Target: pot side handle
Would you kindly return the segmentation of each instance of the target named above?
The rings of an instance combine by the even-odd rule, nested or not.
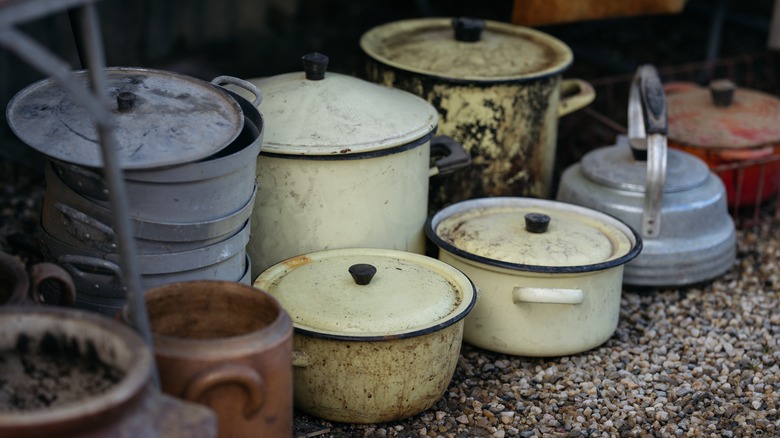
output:
[[[255,415],[263,405],[266,397],[266,389],[264,379],[253,369],[245,365],[236,363],[223,363],[204,370],[195,375],[185,387],[182,392],[182,398],[194,402],[204,404],[202,400],[209,391],[219,386],[236,384],[240,386],[246,391],[247,399],[243,409],[244,418],[249,419]]]
[[[63,268],[51,262],[42,262],[33,265],[30,271],[32,282],[30,292],[30,298],[37,304],[42,303],[41,287],[45,281],[53,281],[57,283],[59,287],[59,305],[71,307],[75,304],[76,294],[76,288],[72,278],[68,272]]]
[[[431,156],[443,156],[434,162],[434,166],[429,169],[429,177],[448,174],[471,165],[471,156],[460,143],[448,136],[443,135],[435,136],[431,139]]]
[[[572,78],[562,80],[560,89],[561,91],[561,96],[558,107],[558,117],[563,116],[585,107],[594,101],[596,95],[595,90],[589,82],[581,79]]]
[[[558,304],[570,304],[574,305],[583,303],[584,297],[584,291],[580,289],[546,288],[528,287],[516,287],[513,291],[512,298],[514,304],[529,303]]]
[[[251,82],[231,76],[218,76],[211,81],[211,83],[218,86],[222,86],[224,84],[230,84],[246,90],[254,96],[253,106],[258,107],[262,103],[263,97],[262,91],[255,85]]]

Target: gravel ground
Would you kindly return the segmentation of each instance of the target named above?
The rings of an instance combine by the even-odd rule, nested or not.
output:
[[[780,401],[780,314],[776,310],[780,305],[780,247],[777,232],[780,222],[768,208],[758,226],[738,230],[738,261],[730,272],[711,282],[695,287],[649,291],[624,291],[621,301],[620,322],[615,334],[601,347],[572,356],[553,358],[526,358],[499,354],[463,345],[460,361],[448,390],[434,407],[409,419],[385,424],[357,425],[331,423],[295,412],[295,437],[429,437],[684,436],[741,437],[780,435],[778,408]],[[35,239],[44,185],[40,174],[0,157],[0,242],[4,251],[17,255],[28,264],[41,260]]]

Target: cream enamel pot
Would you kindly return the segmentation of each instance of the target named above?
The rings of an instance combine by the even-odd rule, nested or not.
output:
[[[461,146],[448,138],[435,137],[438,118],[435,108],[420,98],[404,91],[382,86],[343,74],[326,72],[328,57],[315,53],[304,56],[304,71],[251,80],[264,94],[262,110],[267,126],[263,146],[257,160],[258,191],[251,222],[252,234],[247,249],[252,261],[252,275],[256,276],[270,266],[288,258],[319,250],[352,247],[374,247],[400,250],[422,254],[425,250],[424,222],[427,216],[429,180],[431,176],[450,172],[471,162]],[[431,166],[432,150],[446,150],[446,155]]]
[[[615,331],[618,322],[624,264],[638,255],[642,247],[642,240],[635,231],[617,219],[594,210],[566,203],[530,198],[493,197],[476,199],[453,204],[430,218],[426,225],[426,234],[440,248],[439,259],[464,272],[480,290],[480,299],[465,321],[464,341],[480,348],[513,355],[547,357],[575,354],[595,347],[606,341]]]
[[[372,81],[408,91],[430,102],[440,112],[439,133],[450,136],[462,144],[472,157],[472,166],[456,176],[441,178],[432,185],[431,213],[452,202],[486,196],[527,196],[546,198],[550,195],[555,159],[558,118],[587,105],[595,98],[595,91],[588,82],[578,79],[562,79],[562,74],[573,63],[573,54],[567,45],[552,36],[530,28],[495,21],[464,17],[407,19],[375,26],[361,36],[360,46],[366,57],[365,76]]]
[[[367,248],[349,248],[314,252],[286,260],[264,271],[254,282],[254,286],[273,295],[288,312],[293,321],[294,402],[298,409],[327,420],[350,423],[376,423],[396,420],[415,415],[431,407],[442,397],[452,378],[458,362],[463,333],[464,317],[473,309],[477,296],[475,286],[462,272],[434,258],[396,250]]]

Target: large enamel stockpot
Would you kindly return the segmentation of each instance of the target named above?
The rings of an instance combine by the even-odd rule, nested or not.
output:
[[[270,266],[288,258],[318,250],[349,247],[376,247],[424,253],[426,244],[423,228],[427,213],[429,179],[432,174],[449,172],[470,162],[461,147],[448,139],[434,138],[438,117],[435,109],[422,99],[404,91],[382,86],[339,73],[326,73],[327,57],[317,53],[304,56],[304,71],[251,80],[264,92],[263,112],[267,125],[264,146],[257,160],[258,193],[252,218],[252,236],[247,249],[253,262],[252,272],[254,277]],[[431,168],[429,161],[433,148],[449,148],[450,152]]]
[[[180,437],[216,438],[217,426],[215,415],[209,409],[162,394],[152,383],[153,360],[151,351],[137,334],[117,321],[77,309],[35,306],[0,306],[0,371],[5,381],[0,403],[0,437],[79,437],[83,438]],[[25,366],[21,366],[20,359],[24,359]],[[47,400],[50,406],[42,406]]]
[[[739,87],[729,80],[714,80],[706,88],[693,83],[676,82],[665,84],[668,102],[669,145],[692,154],[702,159],[712,168],[734,166],[719,173],[726,188],[728,202],[730,207],[742,207],[751,206],[774,199],[780,186],[780,160],[776,159],[780,152],[780,100],[775,96],[755,90]]]
[[[642,66],[633,81],[629,98],[629,137],[619,137],[616,145],[593,150],[563,172],[557,195],[557,200],[585,206],[615,216],[641,232],[644,245],[642,253],[625,266],[624,284],[644,287],[679,286],[697,283],[717,277],[730,269],[736,258],[736,235],[734,223],[727,211],[726,194],[723,182],[711,172],[703,161],[688,153],[667,148],[664,90],[653,66]]]
[[[579,353],[601,345],[614,333],[618,323],[624,264],[638,255],[642,247],[641,238],[628,226],[613,217],[591,209],[561,202],[521,197],[493,197],[463,201],[445,208],[430,218],[426,225],[426,234],[439,248],[439,259],[463,271],[480,290],[480,299],[465,320],[464,341],[485,349],[513,355],[547,357]]]
[[[273,266],[258,276],[253,286],[274,296],[289,313],[293,321],[294,398],[296,407],[307,413],[332,421],[351,423],[375,423],[397,420],[417,414],[434,405],[448,387],[458,362],[463,332],[463,318],[472,310],[477,298],[476,288],[463,273],[446,264],[427,256],[389,249],[349,248],[314,252],[289,259]]]
[[[106,69],[108,95],[115,100],[117,152],[127,189],[129,213],[134,218],[158,222],[194,223],[217,220],[236,212],[250,200],[254,189],[255,161],[247,158],[257,156],[262,141],[263,123],[256,106],[262,99],[261,93],[252,84],[233,78],[215,78],[218,83],[238,84],[254,95],[255,103],[244,102],[221,86],[184,75],[152,69],[114,67]],[[110,207],[107,189],[101,174],[102,162],[95,124],[83,106],[73,101],[69,93],[52,79],[43,79],[17,93],[8,105],[7,114],[10,127],[21,140],[50,158],[60,178],[74,190],[104,208]],[[75,80],[87,84],[88,71],[73,72]]]
[[[574,59],[570,48],[554,37],[532,29],[499,22],[469,18],[423,18],[397,21],[372,28],[361,37],[360,45],[366,56],[366,74],[369,80],[411,92],[430,102],[439,112],[439,133],[450,136],[470,152],[473,162],[471,168],[461,173],[440,179],[432,184],[431,213],[453,202],[481,196],[514,196],[549,197],[555,160],[558,118],[590,103],[595,96],[594,88],[582,80],[561,78]]]

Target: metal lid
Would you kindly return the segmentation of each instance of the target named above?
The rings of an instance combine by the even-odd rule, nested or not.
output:
[[[780,98],[758,91],[737,87],[729,81],[713,81],[710,87],[702,87],[692,84],[667,84],[667,100],[669,129],[668,136],[670,140],[689,146],[718,149],[763,147],[780,142]]]
[[[271,267],[259,275],[253,285],[276,298],[291,316],[296,330],[319,336],[347,338],[362,340],[383,340],[389,337],[409,337],[441,329],[462,319],[472,308],[476,299],[476,292],[470,280],[458,270],[433,258],[397,250],[350,248],[316,252],[292,258]]]
[[[149,169],[198,161],[226,148],[243,129],[244,118],[239,104],[223,90],[205,81],[171,72],[136,68],[107,68],[106,73],[108,94],[114,106],[111,110],[115,124],[114,132],[120,166],[124,169]],[[7,116],[11,129],[25,143],[44,154],[62,161],[88,167],[102,167],[102,156],[96,125],[88,111],[54,80],[50,78],[32,84],[18,93],[8,105]],[[87,71],[74,72],[75,81],[86,90],[89,86],[89,76]]]
[[[591,209],[561,202],[530,198],[493,197],[465,201],[451,205],[437,213],[426,225],[426,234],[441,248],[470,260],[506,268],[535,272],[580,272],[604,269],[624,263],[636,256],[641,249],[641,240],[633,230],[622,222],[610,216]]]
[[[262,110],[266,123],[262,153],[321,156],[326,155],[348,155],[385,150],[392,148],[419,144],[433,135],[438,124],[438,114],[435,108],[424,100],[408,92],[376,84],[350,76],[326,71],[327,57],[320,54],[309,54],[304,57],[305,72],[289,73],[266,78],[260,78],[249,80],[264,92]]]
[[[647,184],[647,162],[635,158],[631,151],[627,136],[618,136],[616,145],[595,149],[584,155],[580,163],[583,172],[588,179],[610,187],[638,192],[645,192]],[[709,175],[709,170],[705,162],[690,154],[672,149],[666,149],[666,174],[664,182],[663,192],[676,192],[691,189],[704,183]]]
[[[399,69],[451,80],[486,81],[490,82],[528,80],[560,73],[571,65],[573,58],[572,51],[565,43],[545,33],[529,28],[494,21],[469,18],[425,18],[396,21],[372,28],[361,37],[360,46],[373,59]]]

